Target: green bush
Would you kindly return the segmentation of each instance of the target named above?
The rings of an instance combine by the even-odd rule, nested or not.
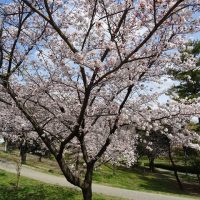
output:
[[[193,166],[186,166],[176,165],[176,170],[179,172],[187,173],[196,174],[200,174],[200,169],[197,168]],[[174,171],[174,169],[172,165],[165,164],[159,163],[160,164],[155,164],[155,167],[158,168],[169,170]]]

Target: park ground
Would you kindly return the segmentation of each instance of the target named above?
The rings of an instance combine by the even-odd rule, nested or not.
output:
[[[178,187],[172,172],[166,171],[156,171],[155,173],[151,173],[148,169],[143,167],[132,169],[118,168],[114,168],[109,165],[105,165],[95,171],[94,176],[94,183],[103,184],[101,185],[109,186],[131,190],[138,191],[168,195],[172,200],[172,195],[178,198],[179,197],[183,198],[200,199],[200,190],[195,177],[190,175],[180,174],[181,179],[184,183],[185,191],[180,191]],[[49,190],[52,191],[56,196],[56,191],[60,192],[57,199],[64,199],[60,195],[65,194],[65,196],[68,191],[70,196],[72,191],[73,195],[73,198],[71,197],[68,199],[78,199],[82,198],[79,192],[73,190],[69,192],[69,189],[64,189],[57,186],[46,186],[40,187],[42,191],[39,190],[39,194],[35,194],[31,191],[35,191],[34,181],[28,181],[24,181],[24,178],[20,179],[20,186],[24,187],[28,187],[29,189],[20,189],[22,195],[18,198],[19,200],[24,199],[23,192],[28,194],[29,194],[29,190],[33,197],[35,195],[35,200],[42,199],[36,196],[44,194],[42,195],[52,196],[51,192],[49,194]],[[56,162],[52,159],[42,159],[42,162],[39,162],[37,157],[33,155],[29,154],[25,167],[51,175],[61,177],[61,173],[58,167]],[[15,163],[18,158],[18,152],[12,151],[14,152],[7,153],[0,151],[0,157],[4,162],[11,161]],[[2,174],[5,174],[4,178],[8,176],[7,184],[13,185],[13,180],[9,180],[9,176],[14,177],[6,173],[8,172],[3,171]],[[94,199],[113,199],[109,197],[94,195]],[[9,188],[1,180],[1,188]],[[6,194],[5,191],[0,190],[0,193]],[[17,198],[3,198],[9,200]],[[50,198],[45,197],[44,199],[48,199]],[[26,185],[29,182],[31,184]],[[8,194],[11,195],[10,191]],[[1,178],[3,178],[1,174]],[[39,184],[35,184],[36,186]]]

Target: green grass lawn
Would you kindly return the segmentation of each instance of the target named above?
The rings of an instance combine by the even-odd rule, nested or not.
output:
[[[196,198],[196,196],[200,196],[199,184],[198,186],[196,176],[190,176],[180,175],[185,187],[185,192],[180,191],[177,184],[174,176],[172,172],[160,172],[152,173],[147,169],[143,168],[129,169],[121,169],[119,168],[114,171],[108,166],[102,166],[94,172],[93,178],[94,182],[112,186],[134,190],[138,190],[143,191],[160,193],[188,196]],[[42,162],[39,162],[37,157],[29,154],[27,158],[27,165],[35,168],[40,171],[48,173],[52,173],[55,175],[60,175],[62,174],[55,160],[43,159]],[[11,153],[7,153],[0,151],[0,158],[12,160],[17,158],[18,152],[14,151]],[[164,162],[169,162],[162,159],[159,159]]]
[[[74,200],[81,200],[82,196],[81,192],[77,191],[77,190],[64,187],[50,185],[41,183],[41,182],[22,177],[20,178],[20,182],[19,187],[17,190],[15,187],[16,181],[16,177],[12,173],[8,173],[2,170],[0,170],[0,200],[61,200],[65,199]],[[93,197],[94,200],[121,200],[118,198],[116,198],[102,195],[94,194]]]
[[[199,187],[197,183],[195,184],[193,183],[197,182],[196,177],[187,176],[183,175],[181,177],[185,184],[184,185],[186,189],[184,192],[180,190],[174,177],[173,173],[167,172],[160,172],[152,173],[148,170],[144,168],[139,168],[130,170],[128,169],[116,169],[114,174],[112,169],[111,168],[106,166],[103,166],[94,173],[94,178],[95,182],[102,183],[105,185],[111,185],[117,187],[125,188],[133,190],[137,190],[151,192],[170,194],[176,195],[181,196],[179,195],[194,197],[195,199],[197,195],[200,196],[200,192]]]
[[[155,163],[158,163],[161,164],[159,163],[171,165],[171,162],[168,157],[160,157],[155,159]],[[173,158],[174,162],[178,165],[184,165],[183,159],[177,156],[178,157],[175,157]],[[145,156],[141,158],[140,158],[139,162],[140,162],[143,167],[146,163],[147,166],[149,163],[149,161],[147,157]]]
[[[49,173],[57,175],[62,175],[62,173],[56,161],[53,159],[42,158],[42,162],[39,161],[37,156],[30,154],[27,155],[27,160],[26,165],[30,167],[33,167],[38,170],[47,173]],[[19,160],[19,153],[18,151],[14,151],[8,152],[0,151],[0,158],[8,160],[13,161]]]

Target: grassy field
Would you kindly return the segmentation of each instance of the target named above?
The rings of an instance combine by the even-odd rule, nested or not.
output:
[[[62,175],[62,173],[57,163],[54,159],[50,160],[51,159],[42,158],[42,162],[39,161],[37,156],[30,154],[27,155],[27,160],[26,165],[32,167],[33,167],[38,170],[47,173],[49,173],[57,175]],[[0,151],[0,158],[8,160],[13,161],[19,160],[19,153],[18,151],[14,151],[8,152]]]
[[[74,200],[82,200],[82,193],[74,189],[70,189],[65,187],[55,186],[50,185],[41,183],[41,182],[22,177],[20,179],[20,184],[18,189],[17,190],[15,186],[16,182],[16,178],[10,173],[8,173],[2,170],[0,170],[0,200],[61,200],[65,199]],[[95,200],[119,200],[121,199],[117,198],[106,196],[95,194],[94,193],[93,198]]]
[[[134,190],[138,190],[143,191],[160,193],[178,195],[188,196],[196,198],[196,196],[200,196],[199,184],[197,184],[197,180],[195,176],[185,176],[184,174],[180,175],[181,179],[184,183],[185,191],[183,192],[179,189],[175,179],[173,173],[167,172],[160,172],[152,173],[147,169],[143,168],[129,169],[125,169],[119,168],[114,170],[109,166],[103,166],[98,169],[94,172],[94,176],[93,178],[94,182],[112,186]],[[33,167],[40,171],[42,171],[47,173],[51,173],[55,175],[60,175],[62,174],[57,165],[56,160],[43,159],[42,162],[39,162],[37,157],[29,154],[27,158],[27,164],[29,167]],[[7,153],[0,151],[0,158],[12,160],[17,158],[18,152]],[[164,160],[163,160],[163,162],[169,162]]]
[[[182,180],[184,180],[184,184],[185,190],[184,192],[180,190],[174,177],[173,173],[167,172],[160,172],[158,171],[154,173],[149,172],[149,170],[143,168],[131,169],[132,170],[126,169],[116,169],[114,174],[111,168],[106,166],[103,166],[94,173],[94,180],[99,183],[103,183],[105,185],[111,185],[117,187],[135,190],[151,192],[170,194],[181,196],[188,196],[196,198],[196,196],[200,196],[200,192],[199,187],[197,183],[196,177],[192,176],[190,176],[180,175]]]
[[[156,159],[155,158],[155,163],[160,163],[158,164],[162,163],[163,164],[167,164],[171,165],[171,162],[168,157],[160,157]],[[181,156],[176,156],[178,157],[173,157],[174,162],[178,165],[184,165],[183,159],[181,158],[179,157]],[[148,158],[144,156],[145,157],[143,157],[139,160],[142,166],[144,166],[144,165],[149,163],[149,162]]]

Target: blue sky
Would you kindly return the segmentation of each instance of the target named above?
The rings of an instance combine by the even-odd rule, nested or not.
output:
[[[7,3],[11,2],[11,0],[0,0],[0,3]]]
[[[200,40],[200,32],[196,32],[198,33],[188,34],[188,37],[195,40]]]

